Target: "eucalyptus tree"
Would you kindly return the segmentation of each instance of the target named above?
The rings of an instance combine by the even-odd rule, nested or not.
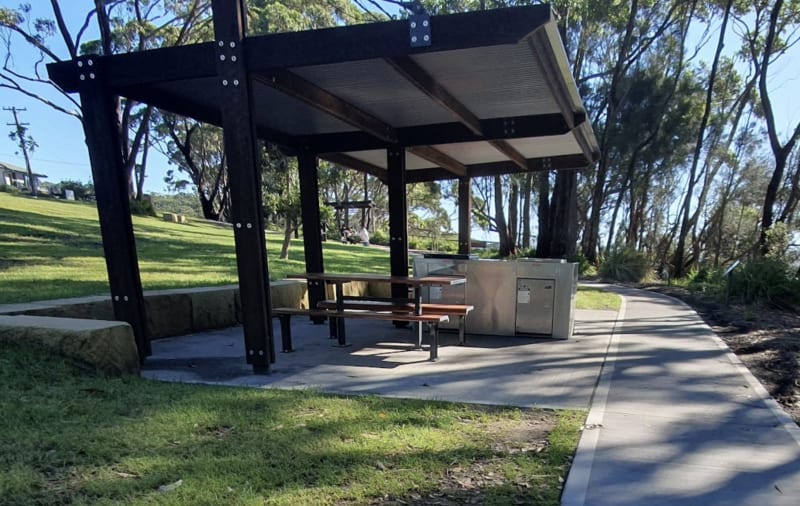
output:
[[[81,105],[77,100],[53,84],[44,73],[44,64],[76,58],[81,55],[92,54],[102,55],[143,50],[158,47],[184,44],[190,41],[195,27],[203,20],[210,8],[210,0],[129,0],[109,1],[95,0],[84,16],[81,24],[70,25],[64,15],[62,6],[65,2],[50,0],[50,13],[45,16],[35,13],[28,3],[16,8],[0,7],[0,27],[6,48],[6,56],[0,74],[0,87],[10,89],[35,100],[53,109],[82,121]],[[141,188],[145,168],[144,163],[139,163],[138,184],[134,185],[134,171],[149,129],[152,108],[146,107],[139,111],[135,101],[116,99],[118,128],[121,136],[123,166],[128,178],[131,196],[136,187]],[[15,61],[14,54],[18,44],[27,45],[39,55],[34,63]]]
[[[785,183],[785,173],[787,162],[800,136],[800,122],[790,131],[786,140],[782,140],[776,124],[774,108],[770,94],[769,75],[771,68],[782,55],[798,41],[798,28],[800,28],[800,0],[776,0],[772,2],[759,2],[753,5],[752,10],[737,19],[745,44],[744,50],[759,73],[758,86],[760,108],[767,130],[769,144],[774,160],[774,168],[764,196],[759,243],[762,253],[767,253],[768,232],[775,222],[776,207],[781,185]],[[778,221],[787,222],[796,205],[796,197],[792,201],[788,202],[783,211],[778,213]],[[789,183],[797,186],[797,178],[792,177]],[[797,189],[789,195],[797,196]]]

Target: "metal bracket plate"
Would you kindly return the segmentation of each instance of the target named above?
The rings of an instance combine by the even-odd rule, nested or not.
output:
[[[413,47],[421,47],[430,46],[432,42],[430,22],[430,16],[424,13],[422,14],[413,14],[409,16],[409,24],[410,46]]]

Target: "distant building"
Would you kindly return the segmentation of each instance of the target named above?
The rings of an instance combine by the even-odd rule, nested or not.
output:
[[[8,163],[0,161],[0,184],[2,184],[19,188],[31,188],[30,183],[28,180],[28,174],[27,169]],[[40,186],[41,179],[47,178],[47,176],[43,174],[33,173],[33,184],[36,189]]]

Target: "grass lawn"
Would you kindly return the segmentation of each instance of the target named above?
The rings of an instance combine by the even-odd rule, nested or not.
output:
[[[97,213],[94,204],[45,199],[37,199],[0,193],[0,286],[0,304],[32,301],[108,293],[107,277]],[[238,282],[232,229],[202,221],[179,224],[153,218],[133,217],[142,282],[145,290],[232,284]],[[337,241],[324,242],[325,269],[331,272],[370,272],[389,273],[389,253],[383,249],[341,244]],[[283,261],[277,257],[282,241],[282,234],[267,234],[270,278],[274,280],[283,278],[287,273],[305,271],[302,239],[292,241],[289,258]],[[619,296],[593,288],[579,287],[576,305],[578,309],[619,309]]]
[[[108,293],[107,277],[97,212],[94,204],[45,199],[37,199],[0,193],[0,286],[0,303],[22,302]],[[142,282],[145,290],[229,284],[238,282],[232,229],[200,221],[181,224],[164,222],[160,218],[133,217]],[[389,272],[388,253],[380,249],[330,242],[324,243],[324,256],[327,269],[331,272]],[[283,238],[281,234],[266,234],[271,279],[282,279],[287,273],[305,271],[302,239],[292,241],[288,260],[279,260],[278,255]]]
[[[584,413],[475,407],[461,404],[323,395],[308,391],[283,391],[160,383],[134,377],[106,378],[94,375],[63,359],[13,345],[3,345],[0,356],[0,504],[273,504],[277,505],[428,504],[558,504],[563,479],[576,446]]]
[[[621,304],[621,298],[619,295],[593,287],[579,286],[576,298],[576,309],[582,309],[605,310],[619,311]]]

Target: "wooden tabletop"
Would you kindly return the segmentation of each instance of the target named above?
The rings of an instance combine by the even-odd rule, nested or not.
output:
[[[343,283],[352,281],[377,282],[383,282],[416,286],[427,285],[456,285],[465,283],[466,279],[462,276],[423,276],[419,277],[401,276],[395,276],[383,274],[367,273],[355,273],[351,274],[331,273],[295,273],[285,276],[290,279],[301,279],[319,281],[323,281],[331,283]]]

